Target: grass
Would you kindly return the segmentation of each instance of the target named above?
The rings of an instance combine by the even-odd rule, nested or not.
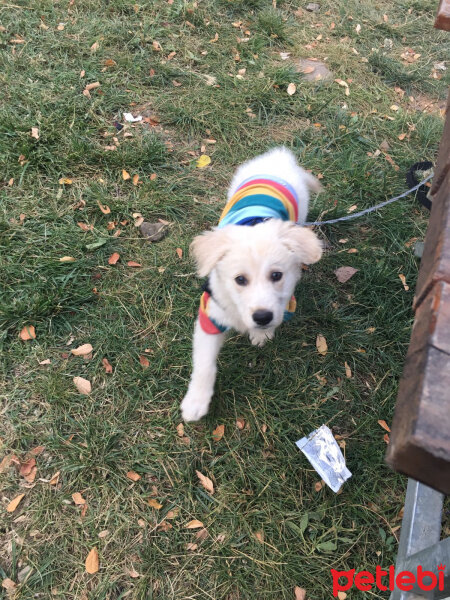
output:
[[[210,415],[178,437],[179,405],[190,375],[191,335],[200,289],[187,253],[192,236],[217,222],[234,166],[279,142],[292,148],[303,165],[321,176],[326,191],[311,203],[311,218],[333,218],[356,204],[359,210],[404,190],[406,169],[417,160],[435,160],[442,127],[440,109],[448,83],[447,71],[432,71],[448,54],[448,37],[432,28],[435,2],[327,2],[316,15],[289,1],[252,0],[152,1],[17,2],[0,6],[0,82],[4,99],[0,107],[1,219],[0,223],[1,457],[15,454],[23,461],[31,449],[41,444],[36,482],[28,485],[12,465],[1,476],[3,506],[22,492],[26,495],[14,513],[0,513],[0,575],[16,582],[13,598],[115,599],[291,599],[296,585],[306,588],[310,599],[332,597],[330,568],[363,570],[394,563],[406,479],[384,466],[385,443],[378,419],[390,422],[412,322],[411,304],[418,267],[411,240],[424,238],[428,216],[410,197],[367,218],[321,229],[329,249],[322,261],[307,272],[297,293],[299,308],[294,321],[280,330],[273,343],[260,350],[234,335],[221,353],[215,400]],[[325,487],[316,492],[317,476],[293,442],[326,422],[343,442],[352,477],[337,496]],[[335,82],[305,82],[296,69],[297,58],[325,59],[335,78],[349,81],[350,96]],[[169,235],[160,244],[146,245],[132,223],[135,212],[169,221]],[[117,131],[124,110],[154,119]],[[100,571],[87,575],[83,561],[95,545],[100,554]],[[339,284],[332,271],[347,264],[360,270],[347,284]],[[92,394],[80,396],[71,380],[79,375],[92,381]],[[216,491],[212,497],[197,483],[196,469],[213,479]],[[69,350],[89,341],[95,349],[90,359],[72,356]],[[201,541],[185,524],[194,518],[203,521],[208,536]],[[314,350],[318,332],[327,337],[329,352],[324,358]],[[29,323],[36,327],[36,340],[24,342],[17,335]],[[195,160],[203,152],[213,157],[210,168],[196,169]],[[84,516],[71,497],[80,491],[88,504]],[[407,64],[400,56],[409,47],[422,56]],[[122,169],[140,176],[140,186],[122,179]],[[225,437],[215,443],[212,432],[219,423],[225,425]],[[378,149],[384,140],[397,171]],[[122,255],[115,267],[107,263],[113,251]],[[100,87],[83,96],[86,84],[98,81]],[[106,374],[101,360],[107,356],[114,373]],[[125,476],[131,469],[142,476],[136,483]],[[147,504],[151,497],[163,505],[158,511]],[[298,86],[293,97],[285,92],[290,82]],[[144,354],[151,364],[146,370],[138,361]],[[31,127],[39,127],[39,140],[30,136]],[[409,290],[404,290],[398,274],[405,275]],[[237,417],[246,421],[242,431],[235,426]],[[345,376],[345,362],[353,370],[351,379]],[[140,262],[141,268],[127,267],[128,260]],[[291,52],[289,60],[282,61],[279,52]],[[47,482],[59,470],[58,483]],[[78,222],[94,226],[83,232]],[[111,208],[103,215],[98,202]],[[73,184],[58,184],[66,176]]]

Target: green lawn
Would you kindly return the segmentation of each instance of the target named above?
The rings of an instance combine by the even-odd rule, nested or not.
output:
[[[242,161],[279,143],[293,149],[302,165],[321,177],[325,192],[312,202],[310,218],[329,218],[362,209],[404,191],[406,170],[417,160],[435,160],[443,123],[441,111],[450,77],[443,63],[450,51],[448,34],[432,29],[437,1],[323,2],[319,13],[306,12],[304,3],[277,0],[136,0],[14,0],[0,3],[0,337],[1,351],[0,460],[6,456],[1,475],[0,578],[17,583],[4,597],[79,600],[213,599],[218,600],[293,599],[295,585],[306,589],[308,600],[332,598],[330,568],[368,570],[394,563],[406,480],[384,465],[386,443],[378,419],[390,423],[412,323],[411,307],[418,264],[412,241],[424,238],[429,214],[410,197],[365,218],[319,230],[328,248],[323,259],[307,271],[297,292],[298,314],[262,350],[251,346],[247,339],[234,335],[221,353],[215,399],[208,418],[181,431],[179,405],[190,376],[191,335],[201,289],[187,252],[192,236],[217,223],[233,169]],[[353,475],[338,496],[324,486],[293,442],[325,422],[338,436]],[[165,240],[147,245],[134,224],[134,213],[170,222]],[[331,81],[305,81],[295,62],[311,57],[324,60],[333,74]],[[35,482],[27,482],[18,469],[37,445],[46,447],[37,457]],[[338,283],[333,270],[351,265],[360,271],[346,284]],[[85,558],[96,546],[101,568],[93,575],[85,572]],[[124,111],[145,116],[144,122],[118,129]],[[72,381],[75,376],[90,380],[93,392],[82,396]],[[215,493],[211,496],[198,483],[196,469],[213,480]],[[23,342],[18,335],[26,325],[34,325],[37,338]],[[92,357],[73,356],[70,350],[90,342]],[[325,335],[329,353],[320,356],[315,345],[317,334]],[[211,156],[211,165],[199,170],[195,162],[202,153]],[[13,513],[5,508],[19,494],[26,494]],[[224,438],[215,442],[212,431],[220,424],[225,426]],[[71,495],[81,492],[88,508],[75,504]],[[203,523],[203,530],[185,528],[195,518]],[[113,251],[121,255],[116,265],[107,264]],[[131,470],[142,476],[135,482],[125,476]],[[286,94],[289,82],[297,85],[295,95]],[[104,358],[112,365],[112,373],[105,373]],[[83,95],[87,84],[101,84]],[[350,598],[369,597],[353,590]],[[388,598],[375,590],[370,597]]]

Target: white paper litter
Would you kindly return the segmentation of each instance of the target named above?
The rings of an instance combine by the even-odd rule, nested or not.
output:
[[[326,425],[323,425],[295,443],[305,455],[313,467],[327,484],[334,492],[338,492],[344,482],[351,476],[351,472],[347,469],[344,457],[331,431]]]
[[[130,113],[123,113],[123,115],[124,119],[128,122],[137,122],[142,121],[143,118],[142,115],[135,117]]]

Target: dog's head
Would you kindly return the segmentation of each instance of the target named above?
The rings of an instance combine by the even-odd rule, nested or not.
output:
[[[296,284],[301,274],[301,265],[316,263],[322,256],[322,246],[316,235],[310,230],[292,223],[279,220],[270,220],[251,227],[230,225],[207,232],[195,238],[191,245],[191,251],[195,259],[199,276],[204,277],[210,275],[214,296],[219,304],[236,322],[238,318],[247,330],[275,327],[282,322],[286,305],[293,293]]]

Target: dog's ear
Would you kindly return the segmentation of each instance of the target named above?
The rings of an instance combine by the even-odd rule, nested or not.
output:
[[[194,258],[197,266],[197,272],[200,277],[206,277],[211,271],[217,263],[226,253],[229,247],[229,237],[225,228],[205,232],[199,236],[195,237],[190,246],[190,252]]]
[[[312,264],[320,260],[322,253],[322,243],[314,232],[308,228],[293,224],[289,224],[281,234],[282,240],[285,244],[296,256],[301,263],[306,264]]]

